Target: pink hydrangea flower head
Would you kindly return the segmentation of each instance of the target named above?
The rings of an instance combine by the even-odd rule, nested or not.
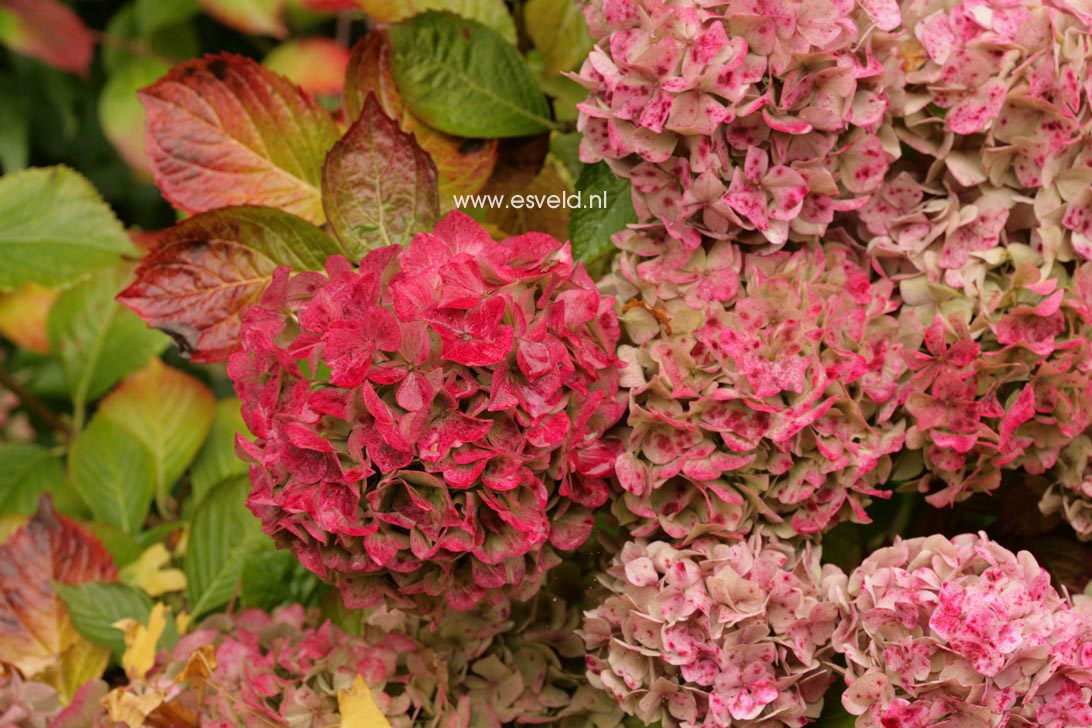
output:
[[[612,284],[622,309],[622,320],[631,342],[618,350],[624,365],[622,382],[630,397],[626,446],[615,466],[622,493],[612,507],[621,524],[640,537],[663,532],[675,539],[690,539],[705,534],[742,535],[757,527],[783,536],[818,533],[843,520],[867,521],[864,507],[890,475],[891,455],[902,447],[904,424],[893,416],[899,379],[903,371],[891,281],[873,278],[857,261],[851,249],[835,243],[767,255],[743,254],[729,241],[713,241],[691,251],[669,240],[658,255],[645,257],[625,251],[617,257]]]
[[[966,534],[950,539],[938,535],[901,541],[870,555],[850,576],[843,593],[832,592],[847,615],[833,636],[834,648],[845,655],[848,668],[842,703],[857,718],[857,728],[916,727],[946,724],[993,728],[1009,725],[1063,726],[1087,724],[1092,714],[1092,612],[1085,603],[1075,606],[1051,587],[1050,576],[1026,551],[1016,555],[982,535]]]
[[[622,414],[615,354],[619,331],[611,300],[601,296],[582,266],[573,262],[569,246],[536,232],[495,243],[470,217],[454,212],[403,250],[393,246],[370,252],[356,269],[342,258],[330,258],[325,274],[278,271],[261,304],[247,312],[242,329],[243,350],[228,363],[254,442],[239,438],[239,453],[251,463],[252,492],[248,504],[279,544],[291,547],[306,567],[337,585],[349,606],[393,604],[430,610],[443,601],[457,608],[534,593],[557,552],[581,545],[593,526],[591,510],[604,503],[618,444],[602,437]]]
[[[872,37],[900,26],[899,8],[893,0],[826,0],[759,2],[752,0],[590,0],[584,10],[596,44],[575,79],[588,90],[589,97],[580,105],[581,157],[585,162],[606,161],[616,173],[631,180],[634,205],[641,219],[654,222],[690,250],[698,246],[703,235],[777,248],[792,240],[814,240],[823,234],[837,212],[858,208],[881,183],[891,160],[898,156],[898,140],[882,131],[888,102],[884,89],[884,69],[872,52]]]
[[[949,505],[972,494],[993,490],[999,485],[1002,469],[1017,469],[1062,480],[1080,490],[1079,467],[1060,461],[1061,453],[1092,424],[1092,334],[1083,273],[1070,278],[1059,265],[1045,274],[1029,260],[996,267],[978,282],[980,304],[940,285],[920,285],[921,279],[903,282],[904,359],[910,372],[900,395],[911,418],[906,441],[912,457],[920,457],[924,466],[919,487],[935,505]]]
[[[92,679],[80,686],[63,707],[56,689],[48,684],[32,680],[25,680],[16,672],[9,672],[0,679],[0,726],[7,728],[111,728],[116,724],[109,720],[106,709],[100,702],[109,689],[102,679]]]
[[[588,675],[592,684],[613,696],[627,713],[647,724],[660,723],[666,728],[708,726],[727,728],[801,726],[820,715],[824,693],[834,679],[828,660],[839,609],[826,596],[828,585],[845,581],[845,576],[833,566],[820,566],[818,550],[806,545],[801,548],[757,535],[732,543],[703,538],[681,549],[664,542],[627,541],[611,567],[604,582],[611,593],[599,606],[585,613],[583,634],[589,652]]]
[[[1071,443],[1062,449],[1057,466],[1052,473],[1055,480],[1040,502],[1040,509],[1046,515],[1058,513],[1070,524],[1080,539],[1084,541],[1092,541],[1092,436],[1086,433],[1077,438]]]
[[[307,725],[322,728],[341,726],[337,693],[350,689],[359,675],[369,687],[373,700],[394,728],[411,728],[414,714],[431,715],[431,707],[447,693],[446,671],[423,668],[437,662],[436,656],[407,634],[365,624],[359,636],[347,634],[327,621],[320,622],[317,612],[295,604],[268,613],[254,609],[210,617],[179,641],[170,651],[160,651],[153,669],[144,680],[134,680],[123,689],[136,698],[146,694],[159,695],[176,715],[192,715],[202,726],[258,728],[271,725]],[[212,670],[198,681],[190,677],[194,660]]]
[[[624,713],[607,694],[592,687],[585,677],[586,651],[576,631],[581,621],[580,598],[565,593],[574,587],[582,595],[594,578],[588,571],[560,592],[559,572],[569,571],[563,567],[551,572],[548,582],[530,601],[503,605],[482,605],[471,611],[447,610],[430,618],[382,608],[369,614],[366,624],[387,633],[410,635],[421,647],[407,663],[416,682],[429,673],[437,673],[440,686],[417,714],[417,725],[435,725],[450,728],[482,728],[486,726],[549,725],[561,728],[620,728]]]
[[[883,65],[891,133],[910,151],[892,169],[881,188],[856,215],[861,234],[892,274],[916,271],[931,282],[949,285],[976,299],[979,279],[1005,257],[1005,249],[1014,245],[1031,247],[1046,263],[1088,260],[1092,254],[1092,138],[1092,84],[1087,51],[1092,35],[1087,9],[1075,3],[1037,0],[913,0],[901,4],[903,26],[898,32],[873,44],[878,62]]]

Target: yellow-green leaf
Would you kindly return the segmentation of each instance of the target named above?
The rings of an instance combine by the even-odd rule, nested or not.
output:
[[[361,676],[357,675],[350,689],[338,692],[338,705],[341,718],[341,728],[390,728],[390,723],[377,706],[369,688]]]

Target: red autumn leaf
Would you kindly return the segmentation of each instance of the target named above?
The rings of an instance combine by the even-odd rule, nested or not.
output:
[[[158,188],[177,208],[194,214],[228,206],[253,204],[281,208],[317,224],[324,221],[319,189],[323,159],[340,134],[331,115],[295,84],[250,59],[225,53],[189,61],[176,67],[162,79],[138,93],[147,113],[148,155]]]
[[[181,352],[199,363],[225,360],[238,346],[238,332],[242,311],[257,301],[269,284],[275,267],[286,264],[296,269],[320,269],[327,256],[346,252],[314,225],[275,208],[235,207],[206,213],[184,221],[163,233],[156,248],[144,258],[136,272],[136,281],[120,294],[117,300],[133,310],[150,325],[173,337]]]
[[[86,75],[94,53],[94,37],[76,13],[58,0],[0,0],[0,41],[20,53],[34,57],[58,69]]]
[[[0,545],[0,663],[14,667],[27,678],[44,674],[54,685],[67,683],[72,676],[65,674],[66,661],[76,670],[87,670],[88,646],[72,626],[65,604],[51,585],[55,582],[71,585],[92,581],[117,581],[117,571],[110,556],[101,543],[72,521],[55,513],[48,498],[43,498],[36,514],[6,542]],[[108,649],[101,656],[101,668],[105,667],[108,654]]]
[[[330,151],[323,170],[323,204],[330,222],[338,236],[359,258],[366,250],[390,244],[406,244],[414,233],[430,229],[439,218],[439,198],[436,167],[429,155],[418,145],[413,135],[403,132],[396,121],[384,114],[375,96],[368,96],[360,116],[345,135]]]

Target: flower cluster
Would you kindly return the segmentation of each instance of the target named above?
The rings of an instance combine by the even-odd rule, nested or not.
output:
[[[442,676],[431,670],[422,647],[406,635],[368,627],[360,637],[348,635],[327,621],[317,626],[316,616],[296,604],[268,613],[254,609],[235,615],[218,614],[208,619],[168,651],[159,653],[156,666],[143,683],[132,682],[120,696],[112,696],[114,705],[145,702],[155,708],[151,717],[188,716],[181,724],[223,728],[280,725],[307,725],[319,728],[340,726],[338,694],[351,688],[358,675],[366,682],[378,707],[395,728],[409,728],[414,725],[412,716],[434,702],[436,694],[446,689]]]
[[[937,287],[904,285],[903,332],[915,342],[903,353],[910,373],[905,386],[905,406],[910,424],[906,440],[911,456],[924,458],[925,474],[918,480],[921,491],[934,491],[928,498],[936,505],[949,505],[975,492],[991,491],[999,485],[1001,468],[1017,468],[1039,476],[1058,466],[1061,453],[1092,424],[1092,264],[1085,264],[1071,280],[1058,264],[1046,275],[1028,259],[995,269],[982,279],[982,300],[977,304],[959,295],[936,297]],[[1080,482],[1071,475],[1064,476],[1073,487]]]
[[[1060,512],[1073,528],[1080,539],[1087,541],[1092,540],[1092,435],[1086,433],[1062,450],[1057,467],[1054,472],[1057,480],[1044,495],[1040,503],[1040,509],[1046,514]]]
[[[239,453],[252,463],[250,507],[281,546],[290,546],[305,566],[338,586],[348,606],[392,605],[431,609],[443,600],[459,609],[509,596],[527,597],[537,589],[543,573],[558,560],[554,549],[569,550],[584,543],[594,523],[590,509],[603,505],[617,446],[603,435],[623,414],[615,355],[619,329],[611,300],[601,296],[581,265],[574,265],[569,247],[544,234],[530,233],[497,243],[470,218],[456,211],[404,249],[393,246],[370,252],[356,269],[341,257],[328,260],[326,274],[278,271],[261,304],[248,311],[242,326],[242,348],[228,363],[254,443],[240,439]]]
[[[857,728],[920,728],[940,724],[993,728],[1008,725],[1034,725],[1049,728],[1092,724],[1092,603],[1071,604],[1052,588],[1049,575],[1026,551],[1016,555],[981,535],[965,534],[950,540],[940,535],[899,541],[870,555],[841,586],[832,581],[831,593],[848,615],[834,635],[834,648],[845,654],[848,668],[843,704],[857,718]]]
[[[590,685],[585,676],[585,649],[576,633],[581,613],[554,594],[542,590],[527,603],[499,606],[488,606],[464,612],[449,610],[434,622],[400,612],[380,612],[369,618],[369,625],[381,626],[384,631],[411,634],[421,647],[426,660],[414,668],[415,681],[425,668],[440,673],[444,689],[435,690],[435,699],[425,705],[420,717],[432,717],[431,724],[462,728],[481,728],[504,725],[549,725],[561,728],[620,728],[623,715],[616,703],[606,694]]]
[[[62,707],[59,695],[53,686],[40,682],[24,680],[16,674],[0,675],[0,725],[4,728],[110,728],[114,725],[109,719],[100,701],[107,692],[107,684],[99,679],[90,680],[78,689],[66,706]]]
[[[727,240],[686,252],[678,242],[667,241],[664,254],[645,259],[625,252],[618,256],[613,284],[624,311],[622,321],[633,345],[623,345],[618,352],[625,365],[622,380],[630,395],[626,446],[615,467],[623,492],[613,505],[620,522],[638,536],[652,536],[659,528],[671,537],[689,539],[708,533],[739,536],[758,526],[783,536],[818,533],[841,520],[867,521],[864,506],[891,472],[891,454],[903,447],[903,426],[894,416],[897,386],[902,369],[890,281],[873,281],[849,248],[835,244],[767,255],[742,254]]]
[[[872,50],[876,38],[900,25],[899,10],[893,0],[816,0],[809,2],[757,2],[753,0],[591,0],[584,11],[596,44],[575,79],[587,89],[590,97],[580,106],[581,157],[584,162],[606,161],[617,174],[630,179],[638,215],[693,250],[704,236],[778,248],[790,240],[812,240],[823,234],[837,212],[859,208],[880,185],[900,147],[895,136],[881,133],[889,102],[884,89],[885,69]]]
[[[586,612],[583,633],[588,648],[589,680],[619,701],[625,711],[648,724],[660,722],[667,728],[773,726],[800,726],[821,712],[824,693],[835,678],[825,660],[831,652],[830,642],[840,612],[825,596],[827,581],[845,577],[834,567],[820,567],[818,549],[800,548],[757,535],[730,545],[703,538],[680,550],[665,542],[627,541],[605,578],[611,593],[597,608]]]
[[[584,648],[575,633],[580,613],[543,592],[515,613],[509,605],[483,605],[471,611],[448,610],[435,620],[381,607],[367,616],[354,637],[296,604],[269,613],[258,610],[212,616],[168,651],[160,652],[154,670],[145,678],[115,692],[110,701],[121,716],[125,706],[151,706],[149,724],[160,725],[173,715],[181,724],[225,728],[277,725],[338,726],[342,724],[340,696],[360,677],[369,688],[374,703],[394,728],[428,725],[449,728],[486,728],[491,726],[548,724],[566,728],[619,728],[622,713],[609,697],[589,686],[583,676]]]
[[[879,193],[858,212],[863,238],[869,239],[872,250],[892,267],[919,271],[933,283],[945,283],[975,299],[983,272],[997,264],[998,250],[1015,243],[1032,247],[1049,263],[1092,257],[1092,102],[1092,81],[1087,60],[1092,41],[1092,21],[1086,9],[1065,0],[964,1],[920,0],[901,4],[903,27],[877,56],[884,68],[892,131],[910,152],[895,166]]]

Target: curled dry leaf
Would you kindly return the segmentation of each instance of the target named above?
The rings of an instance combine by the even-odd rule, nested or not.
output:
[[[108,648],[92,644],[81,637],[73,626],[64,603],[52,586],[54,582],[71,585],[92,581],[116,581],[118,574],[111,558],[101,543],[74,522],[55,513],[48,498],[43,498],[36,514],[0,546],[0,666],[17,669],[24,677],[33,678],[53,685],[65,703],[82,684],[99,676],[106,667],[109,656]]]
[[[207,56],[178,65],[164,77],[138,94],[147,112],[148,153],[155,180],[162,194],[182,211],[198,213],[233,205],[257,204],[280,208],[319,224],[324,221],[319,190],[323,158],[340,134],[331,115],[292,82],[250,59],[228,54]]]

